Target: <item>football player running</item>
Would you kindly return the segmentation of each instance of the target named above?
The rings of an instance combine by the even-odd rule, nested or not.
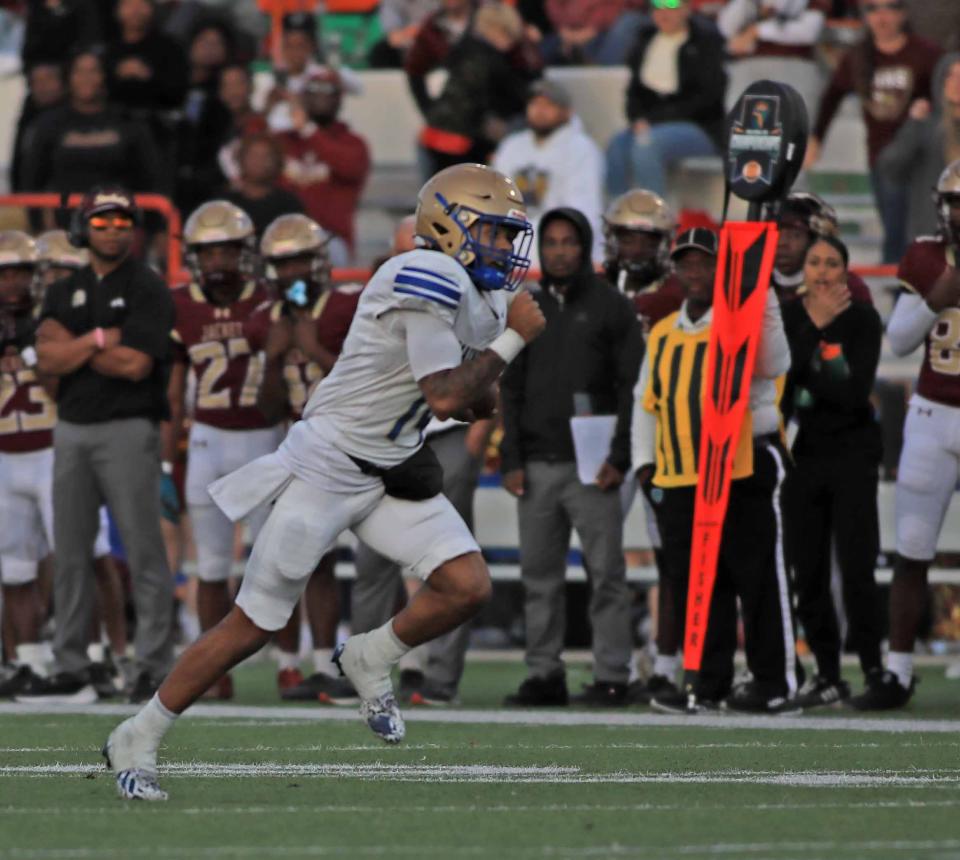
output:
[[[545,319],[527,292],[506,298],[524,278],[533,231],[526,218],[521,194],[511,179],[483,165],[459,164],[443,170],[428,181],[417,196],[417,235],[425,247],[390,259],[374,275],[364,291],[340,359],[315,391],[279,449],[211,485],[211,495],[233,520],[259,505],[274,499],[272,511],[253,548],[236,604],[224,620],[185,652],[148,705],[113,731],[103,748],[123,798],[166,799],[156,780],[156,752],[172,722],[217,678],[260,647],[284,625],[318,563],[342,531],[348,528],[376,551],[425,578],[425,585],[405,608],[380,628],[351,637],[334,655],[361,697],[361,717],[385,742],[398,743],[406,731],[392,688],[390,670],[409,649],[455,628],[474,615],[490,596],[490,577],[474,538],[441,491],[442,471],[423,443],[423,430],[431,416],[471,419],[488,416],[494,409],[493,387],[505,368],[545,327]]]
[[[918,238],[908,249],[898,271],[905,292],[898,299],[886,331],[893,353],[906,356],[923,343],[924,353],[915,394],[911,399],[904,429],[904,440],[898,470],[895,499],[897,556],[890,593],[890,635],[886,669],[869,678],[866,692],[850,701],[854,707],[868,711],[900,708],[910,700],[914,689],[913,650],[927,595],[927,570],[935,555],[939,534],[960,474],[960,272],[956,269],[960,252],[960,161],[954,161],[942,174],[934,191],[940,226],[937,236]]]
[[[163,469],[170,474],[186,411],[194,416],[189,439],[185,492],[197,553],[197,614],[202,632],[213,628],[230,610],[229,580],[234,556],[234,524],[216,505],[207,490],[209,484],[274,449],[282,437],[279,422],[266,420],[256,404],[263,371],[262,356],[251,348],[244,329],[246,321],[267,296],[254,280],[254,226],[248,215],[229,201],[215,200],[201,205],[187,220],[184,229],[188,265],[194,282],[173,292],[177,318],[171,336],[176,346],[168,390],[172,419],[163,429]],[[267,508],[251,509],[248,523],[255,538],[267,517]],[[233,693],[231,677],[225,674],[212,692],[217,698],[230,699]],[[189,411],[186,407],[188,370],[195,374],[196,383]]]
[[[257,402],[264,415],[274,420],[299,420],[308,398],[319,381],[331,371],[346,339],[360,296],[360,285],[333,286],[327,246],[331,237],[317,223],[303,214],[288,214],[275,219],[265,230],[260,247],[267,282],[278,299],[261,305],[248,323],[251,346],[265,352],[264,374]],[[330,655],[341,614],[335,572],[335,554],[332,550],[321,559],[305,590],[305,601],[313,642],[314,673],[304,680],[298,670],[300,634],[299,611],[294,611],[276,643],[293,650],[280,653],[280,659],[294,661],[288,666],[281,665],[280,677],[295,677],[294,683],[280,683],[280,698],[340,704],[357,704],[356,690],[340,674]]]

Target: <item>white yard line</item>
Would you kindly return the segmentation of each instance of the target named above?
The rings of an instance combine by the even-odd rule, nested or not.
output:
[[[268,762],[250,763],[197,762],[164,762],[160,771],[164,778],[186,777],[197,778],[345,778],[380,781],[418,782],[594,784],[745,784],[821,788],[863,787],[923,787],[960,785],[960,769],[937,769],[829,771],[760,771],[737,769],[637,772],[621,771],[605,773],[584,772],[578,767],[548,766],[455,765],[307,763]],[[0,766],[0,777],[54,777],[66,775],[86,775],[105,772],[101,765],[56,763]]]
[[[697,727],[736,729],[838,731],[897,733],[960,733],[960,720],[850,717],[836,718],[803,716],[797,717],[736,716],[724,714],[688,717],[659,715],[642,712],[622,711],[610,712],[415,709],[405,710],[405,718],[412,723],[554,726]],[[292,724],[307,722],[352,721],[358,718],[353,708],[215,705],[199,704],[189,709],[187,716],[197,718],[252,720],[268,722],[283,721]],[[61,715],[72,714],[106,716],[126,716],[137,712],[138,706],[118,704],[72,705],[2,703],[0,707],[0,715]]]
[[[901,853],[912,860],[918,851],[933,852],[956,851],[960,846],[960,839],[932,840],[868,840],[845,842],[835,840],[682,844],[663,846],[617,843],[585,847],[550,845],[511,848],[511,856],[537,858],[638,857],[645,858],[714,856],[789,857],[787,853],[836,857],[855,853],[859,858],[875,852]],[[87,858],[176,857],[214,858],[227,857],[340,857],[421,856],[461,857],[503,856],[499,849],[486,845],[430,845],[425,843],[416,846],[390,845],[296,845],[271,846],[243,844],[208,847],[143,846],[114,849],[104,847],[51,849],[0,849],[0,857],[12,860],[83,860]]]

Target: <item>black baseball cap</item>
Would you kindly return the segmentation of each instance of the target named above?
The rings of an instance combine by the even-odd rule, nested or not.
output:
[[[284,15],[282,19],[282,32],[288,32],[297,31],[306,33],[315,39],[317,26],[316,18],[313,14],[305,12],[295,12]]]
[[[675,258],[681,252],[688,249],[697,249],[710,255],[718,256],[718,236],[714,231],[704,227],[695,227],[685,231],[678,236],[671,252],[671,258]]]

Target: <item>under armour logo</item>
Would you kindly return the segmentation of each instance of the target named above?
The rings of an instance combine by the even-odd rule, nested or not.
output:
[[[932,416],[933,413],[931,408],[920,408],[918,407],[916,412],[920,415]]]

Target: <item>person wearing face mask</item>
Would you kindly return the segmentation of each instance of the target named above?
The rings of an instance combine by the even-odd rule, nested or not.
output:
[[[805,708],[838,703],[850,697],[850,685],[840,677],[840,660],[843,643],[831,589],[832,554],[836,555],[849,627],[848,636],[867,679],[881,670],[880,642],[882,637],[879,592],[874,577],[879,541],[877,494],[882,445],[881,432],[870,399],[880,356],[883,323],[874,307],[853,300],[848,284],[848,249],[838,238],[820,235],[808,249],[804,265],[804,281],[797,300],[783,304],[784,325],[791,350],[791,368],[782,404],[785,417],[793,416],[800,427],[792,449],[796,467],[785,487],[789,554],[795,574],[798,615],[818,669],[801,690],[797,703]]]
[[[291,104],[292,129],[279,135],[286,156],[284,185],[300,197],[307,214],[332,236],[327,251],[334,267],[348,265],[353,253],[355,233],[354,218],[362,191],[370,171],[371,161],[367,142],[338,118],[345,86],[339,71],[328,67],[320,67],[309,74],[302,92]]]
[[[266,229],[259,245],[265,266],[265,279],[275,297],[259,307],[246,326],[253,348],[264,355],[264,369],[256,402],[262,414],[272,421],[297,421],[313,389],[332,369],[345,341],[361,295],[356,285],[332,286],[328,250],[329,234],[304,214],[289,214],[276,218]],[[322,557],[306,585],[304,596],[314,649],[313,654],[314,672],[304,680],[298,669],[299,612],[294,612],[284,632],[290,647],[278,656],[283,683],[279,684],[281,698],[338,704],[356,704],[357,693],[331,662],[330,653],[336,642],[336,630],[341,616],[334,569],[335,551]]]
[[[792,192],[780,207],[778,241],[771,283],[781,302],[788,302],[798,297],[804,281],[804,265],[808,249],[822,235],[838,236],[839,226],[835,210],[816,195],[808,192]],[[846,282],[853,301],[873,304],[870,289],[860,276],[853,272],[846,271]]]

